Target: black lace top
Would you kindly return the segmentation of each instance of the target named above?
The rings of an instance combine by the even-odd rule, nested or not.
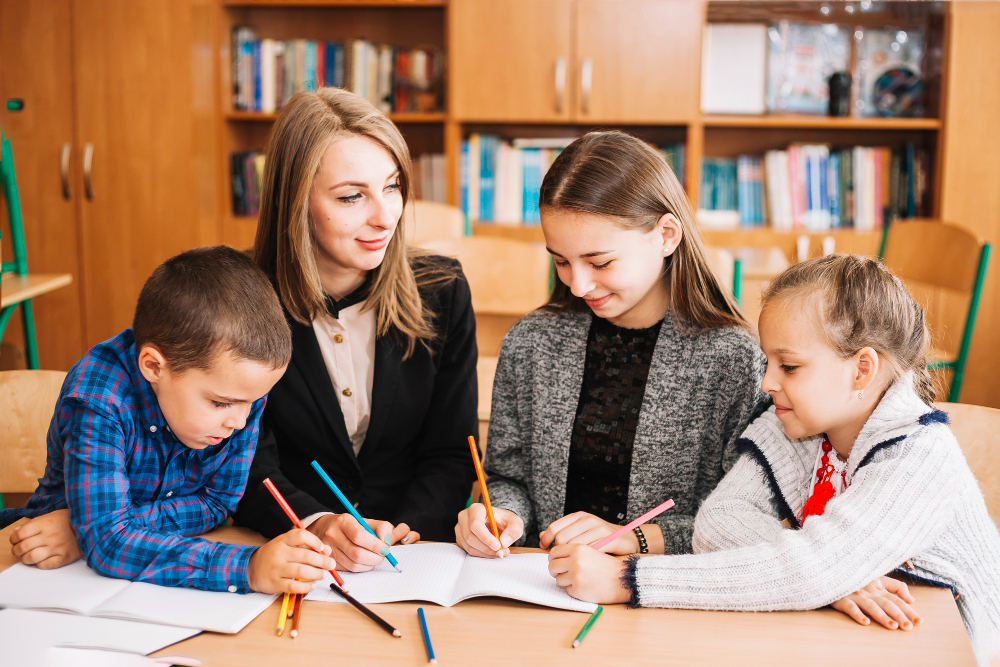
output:
[[[570,446],[565,507],[565,513],[586,511],[613,523],[624,524],[629,520],[626,516],[633,445],[653,352],[662,322],[646,329],[628,329],[618,327],[604,319],[595,317],[589,330],[583,380]]]

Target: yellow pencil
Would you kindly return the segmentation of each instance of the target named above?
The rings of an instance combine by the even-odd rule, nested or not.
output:
[[[283,633],[287,617],[289,602],[289,598],[290,594],[286,592],[283,597],[276,633],[280,637]]]

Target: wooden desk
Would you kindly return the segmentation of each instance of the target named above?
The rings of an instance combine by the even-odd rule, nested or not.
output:
[[[430,603],[396,603],[375,605],[379,614],[402,631],[402,638],[394,639],[346,604],[306,601],[297,639],[276,636],[275,629],[280,599],[235,636],[204,633],[156,653],[197,656],[206,666],[347,665],[427,665],[415,608],[424,607],[439,664],[457,666],[480,664],[543,665],[697,664],[702,665],[829,665],[839,667],[856,664],[945,665],[975,665],[972,649],[955,604],[947,590],[917,587],[914,591],[923,623],[911,632],[891,631],[878,627],[862,627],[832,609],[803,612],[747,613],[652,609],[630,609],[617,605],[608,606],[579,649],[571,649],[571,642],[588,617],[582,613],[549,609],[500,599],[469,600],[447,609]],[[233,542],[262,544],[261,537],[244,529],[222,528],[212,533],[213,538]],[[0,570],[10,566],[15,560],[8,550],[10,527],[0,532]]]
[[[12,273],[3,275],[0,284],[0,309],[41,295],[70,284],[72,280],[71,274],[32,274],[21,276]]]

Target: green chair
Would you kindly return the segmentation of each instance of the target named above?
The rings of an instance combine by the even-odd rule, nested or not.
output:
[[[883,263],[905,282],[914,282],[943,289],[969,299],[969,303],[956,355],[949,355],[934,349],[928,368],[932,370],[951,370],[953,374],[947,401],[958,402],[964,376],[964,372],[973,335],[984,281],[992,247],[971,231],[959,225],[932,220],[915,219],[894,223],[887,234]]]

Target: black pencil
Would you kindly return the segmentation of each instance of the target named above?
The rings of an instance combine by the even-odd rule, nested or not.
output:
[[[401,637],[401,632],[395,628],[345,591],[331,582],[330,588],[346,600],[357,609],[363,613],[379,625],[388,632],[395,637]]]

